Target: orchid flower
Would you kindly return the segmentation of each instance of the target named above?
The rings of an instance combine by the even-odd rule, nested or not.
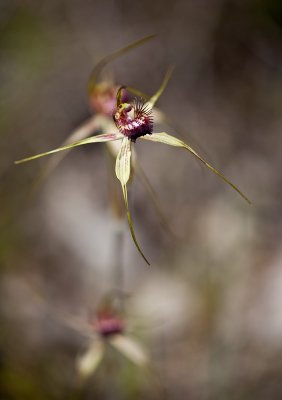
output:
[[[69,135],[61,145],[64,146],[91,136],[98,132],[102,133],[107,132],[117,132],[118,130],[113,120],[112,115],[116,102],[116,93],[119,87],[114,81],[111,75],[106,77],[104,76],[103,71],[109,64],[137,47],[145,44],[157,35],[149,35],[115,51],[102,58],[95,66],[92,71],[88,80],[87,89],[90,107],[94,114],[85,121]],[[134,157],[133,167],[137,175],[146,189],[154,207],[160,222],[170,236],[175,238],[176,236],[172,231],[158,199],[147,176],[137,161],[136,157]],[[42,181],[48,177],[64,158],[71,149],[57,154],[50,158],[46,164],[36,177],[30,193],[34,194]],[[163,112],[155,107],[154,110],[154,119],[155,123],[164,123],[169,126],[171,123]],[[109,151],[113,158],[117,156],[119,149],[115,141],[110,141],[106,143]],[[132,87],[126,87],[130,93],[148,100],[148,96]],[[163,83],[163,88],[169,79],[172,71],[168,71]],[[124,95],[123,100],[128,100]]]
[[[85,121],[69,135],[61,145],[61,147],[86,138],[98,132],[117,131],[113,121],[112,114],[116,101],[116,93],[119,87],[112,79],[101,77],[104,69],[110,63],[134,49],[144,44],[153,39],[157,35],[149,35],[115,51],[102,58],[95,66],[91,72],[88,80],[87,89],[90,107],[94,114]],[[36,181],[35,187],[52,172],[64,158],[68,152],[58,154],[50,160],[44,168]],[[147,99],[148,97],[134,88],[130,87],[129,89],[131,93],[135,94]],[[117,154],[116,148],[112,142],[108,142],[108,146],[111,153]],[[156,117],[161,121],[165,120],[164,114],[158,110]]]
[[[164,132],[153,132],[153,119],[152,110],[156,102],[162,93],[170,76],[167,74],[162,85],[155,95],[146,103],[141,99],[128,103],[123,101],[123,93],[127,88],[124,86],[119,88],[116,97],[116,108],[113,114],[113,118],[116,126],[119,132],[105,133],[80,140],[71,144],[60,147],[50,151],[16,161],[17,164],[29,161],[75,147],[91,143],[120,141],[120,148],[116,160],[115,172],[117,177],[120,182],[124,199],[126,210],[128,223],[133,241],[140,254],[148,265],[150,264],[141,249],[136,238],[129,209],[127,186],[131,172],[131,161],[132,147],[137,139],[145,140],[162,143],[175,147],[183,148],[188,151],[235,190],[250,204],[250,200],[232,183],[221,173],[212,166],[197,153],[192,147],[181,140]]]
[[[96,309],[88,311],[82,316],[74,315],[61,309],[53,305],[42,296],[41,291],[33,282],[31,286],[30,281],[25,283],[27,288],[30,292],[33,303],[40,307],[40,312],[44,311],[59,323],[75,332],[87,341],[87,346],[84,352],[76,358],[76,367],[80,380],[85,380],[95,373],[96,370],[103,360],[108,347],[113,348],[119,352],[122,356],[130,361],[139,368],[145,368],[149,367],[150,355],[148,350],[139,339],[140,326],[121,308],[119,302],[120,296],[126,297],[125,293],[117,293],[114,291],[104,294],[100,300]]]
[[[82,379],[86,379],[95,372],[102,361],[105,354],[106,347],[110,346],[114,348],[126,358],[130,360],[134,364],[139,367],[146,367],[149,363],[149,355],[143,346],[131,335],[127,332],[127,328],[125,320],[115,309],[112,303],[107,301],[99,308],[94,318],[91,318],[88,325],[92,332],[92,338],[86,351],[77,359],[77,368],[79,375]]]

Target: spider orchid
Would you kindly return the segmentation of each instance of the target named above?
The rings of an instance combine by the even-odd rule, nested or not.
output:
[[[107,346],[110,346],[114,348],[126,358],[139,367],[145,367],[148,365],[149,359],[147,352],[139,342],[128,332],[125,320],[115,309],[112,302],[106,301],[98,310],[94,318],[90,318],[88,325],[88,330],[92,331],[92,338],[86,351],[77,359],[77,368],[79,375],[82,379],[86,379],[95,372],[97,368],[103,360]]]
[[[130,44],[112,53],[107,55],[98,62],[93,69],[88,80],[87,89],[90,107],[94,114],[84,122],[68,136],[61,146],[65,146],[72,143],[86,138],[92,135],[96,132],[100,132],[117,131],[112,119],[112,115],[116,102],[116,95],[118,88],[112,77],[105,78],[103,71],[110,63],[134,49],[144,44],[153,39],[157,35],[149,35]],[[35,187],[52,172],[64,158],[68,152],[67,151],[52,157],[42,171],[35,184]],[[127,89],[135,95],[148,99],[148,96],[131,87]],[[112,141],[108,143],[108,147],[111,153],[117,156],[117,150]],[[161,121],[165,121],[165,116],[158,110],[155,117]],[[122,100],[126,100],[125,96]]]
[[[192,147],[181,140],[164,132],[153,132],[153,121],[152,110],[156,102],[162,93],[169,78],[168,74],[157,93],[147,102],[135,99],[133,102],[128,103],[123,101],[123,93],[127,88],[124,86],[119,88],[116,97],[116,109],[112,117],[119,132],[107,133],[93,136],[53,150],[20,160],[15,162],[17,164],[29,161],[75,147],[91,143],[121,141],[120,148],[116,160],[115,172],[117,177],[120,182],[125,203],[128,223],[132,238],[140,254],[148,265],[150,264],[141,249],[137,241],[133,227],[129,207],[127,185],[131,172],[131,162],[132,146],[137,139],[147,140],[166,144],[175,147],[183,148],[188,151],[235,190],[250,204],[250,200],[232,183],[222,174],[201,157]]]
[[[80,126],[71,133],[61,145],[62,147],[72,143],[86,138],[98,132],[114,132],[118,131],[112,117],[112,114],[116,104],[116,94],[119,86],[115,83],[111,74],[105,77],[104,70],[109,64],[118,58],[153,39],[157,35],[149,35],[126,46],[112,53],[107,55],[98,62],[91,72],[88,82],[87,89],[91,111],[95,114],[89,118]],[[167,233],[172,237],[176,237],[169,224],[160,204],[157,196],[149,180],[141,166],[137,162],[136,157],[133,157],[133,168],[147,191],[161,224]],[[36,177],[32,187],[31,194],[34,194],[42,181],[48,177],[64,158],[71,149],[67,151],[59,153],[50,158],[46,164]],[[156,123],[164,123],[170,126],[170,122],[163,112],[155,107],[153,116]],[[115,141],[110,141],[106,143],[109,151],[112,156],[116,157],[118,153],[119,149]],[[127,90],[132,94],[148,100],[148,96],[132,87],[127,86]],[[163,90],[170,77],[171,71],[168,71],[163,83]],[[123,101],[128,100],[124,91],[124,93]]]
[[[123,311],[121,312],[117,302],[117,295],[113,292],[104,295],[100,301],[95,311],[87,312],[83,316],[76,316],[51,305],[49,301],[42,297],[41,290],[36,288],[34,284],[31,287],[29,280],[27,287],[35,304],[52,318],[78,334],[87,341],[87,346],[85,350],[76,360],[76,366],[77,372],[81,381],[85,380],[95,373],[96,370],[103,360],[106,354],[107,348],[113,348],[119,352],[122,356],[130,361],[138,367],[143,368],[148,367],[150,358],[149,353],[142,343],[137,338],[140,327]]]
[[[139,338],[144,334],[139,330],[144,329],[142,324],[126,311],[126,305],[125,300],[128,299],[128,293],[113,290],[102,295],[95,309],[87,307],[81,315],[74,314],[61,308],[53,305],[42,293],[42,289],[35,280],[29,276],[28,281],[24,279],[23,284],[29,294],[31,302],[35,307],[39,307],[40,315],[44,314],[56,322],[76,333],[86,342],[87,346],[83,353],[76,358],[76,366],[77,372],[81,381],[85,380],[95,373],[96,370],[105,357],[108,348],[113,348],[139,368],[149,368],[150,352]],[[122,306],[119,302],[122,297]]]

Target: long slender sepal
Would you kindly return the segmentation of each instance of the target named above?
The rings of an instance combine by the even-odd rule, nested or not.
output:
[[[96,65],[91,73],[88,84],[88,91],[90,94],[97,83],[97,80],[102,69],[108,64],[136,47],[146,43],[148,41],[154,38],[157,35],[149,35],[122,48],[106,56]]]
[[[176,120],[171,120],[165,113],[156,107],[154,107],[153,112],[153,118],[154,124],[160,124],[164,125],[169,128],[174,130],[174,131],[178,136],[180,140],[183,139],[182,128],[177,125],[180,125],[174,121]],[[210,158],[206,148],[200,142],[194,135],[189,132],[190,133],[185,135],[205,156],[205,157]]]
[[[100,118],[95,115],[90,118],[78,128],[71,133],[62,144],[61,147],[75,142],[83,139],[89,136],[94,133],[98,129],[99,125],[98,120]],[[54,156],[50,158],[46,164],[37,176],[33,185],[33,190],[36,190],[41,183],[52,173],[63,160],[71,149],[69,149]]]
[[[207,167],[217,175],[235,190],[236,190],[241,197],[248,203],[251,204],[251,202],[245,194],[241,191],[222,174],[213,167],[206,161],[190,146],[184,142],[164,132],[160,133],[154,133],[151,135],[147,135],[142,137],[142,139],[149,140],[154,142],[158,142],[177,147],[181,147],[187,150],[191,153],[198,159]]]
[[[131,164],[131,142],[129,138],[124,137],[119,153],[116,160],[116,167],[115,169],[117,178],[118,178],[121,184],[124,199],[125,203],[128,222],[132,238],[137,249],[147,264],[150,265],[149,261],[147,259],[143,253],[137,241],[133,227],[128,203],[127,184],[129,180],[130,176]]]
[[[123,138],[123,135],[119,133],[112,133],[108,134],[103,134],[94,136],[81,140],[78,141],[71,144],[60,147],[50,151],[38,154],[34,156],[29,157],[16,161],[15,160],[15,164],[18,164],[33,160],[48,155],[56,153],[62,151],[66,150],[71,149],[74,147],[92,143],[102,142],[106,142],[110,141],[119,140]]]
[[[157,102],[159,98],[162,94],[166,87],[172,75],[174,68],[175,67],[170,67],[166,73],[162,83],[160,87],[156,93],[150,98],[148,102],[151,108],[154,107],[155,103]]]

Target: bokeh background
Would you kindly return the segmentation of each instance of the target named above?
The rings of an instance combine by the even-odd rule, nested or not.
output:
[[[69,1],[0,1],[0,125],[1,129],[0,190],[1,336],[0,399],[185,399],[198,400],[241,399],[282,399],[282,205],[281,144],[282,112],[282,6],[280,0],[247,0],[117,1],[99,0]],[[157,105],[173,122],[166,130],[173,135],[174,129],[252,199],[250,207],[236,193],[185,151],[163,145],[137,141],[136,146],[139,161],[148,175],[177,239],[170,236],[161,226],[150,198],[139,180],[134,177],[130,189],[130,200],[135,230],[142,248],[153,266],[147,267],[133,245],[125,220],[117,223],[109,198],[109,183],[114,179],[114,167],[110,168],[104,145],[89,145],[74,149],[34,194],[30,195],[32,183],[47,160],[43,159],[18,166],[13,164],[14,160],[59,146],[69,134],[91,114],[86,88],[90,72],[101,58],[119,48],[152,33],[158,34],[156,38],[111,63],[111,71],[117,83],[131,85],[148,94],[155,93],[169,65],[175,65],[174,75]],[[123,289],[126,326],[135,325],[134,334],[150,354],[150,367],[144,369],[115,354],[104,360],[90,379],[77,387],[76,359],[90,344],[81,333],[68,325],[73,319],[85,322],[104,296],[114,289]],[[122,224],[124,240],[117,243],[114,237]]]

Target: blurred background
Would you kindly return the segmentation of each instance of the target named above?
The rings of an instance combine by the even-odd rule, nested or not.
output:
[[[1,81],[0,104],[1,149],[0,168],[0,260],[1,268],[0,399],[189,399],[193,400],[246,399],[282,399],[282,205],[281,144],[282,112],[282,3],[277,0],[216,0],[142,1],[138,2],[98,0],[70,1],[0,0],[0,73]],[[148,95],[157,90],[168,67],[175,64],[175,72],[157,105],[171,121],[170,127],[155,125],[155,131],[167,131],[186,140],[243,191],[254,202],[250,207],[234,191],[184,150],[139,140],[136,144],[137,157],[158,196],[163,211],[177,237],[172,237],[162,228],[153,204],[141,181],[134,177],[130,186],[130,204],[135,230],[142,249],[153,265],[147,267],[134,246],[124,217],[118,220],[109,199],[113,182],[121,193],[104,144],[84,146],[74,149],[31,196],[31,187],[48,158],[17,166],[15,160],[57,147],[92,114],[86,87],[92,68],[104,56],[149,34],[157,34],[156,38],[111,62],[110,70],[117,84],[132,85]],[[116,290],[119,294],[125,327],[121,334],[130,333],[151,358],[145,368],[119,353],[111,350],[87,380],[80,380],[77,360],[98,336],[93,325],[84,328],[104,297]],[[90,327],[90,338],[83,335]]]

